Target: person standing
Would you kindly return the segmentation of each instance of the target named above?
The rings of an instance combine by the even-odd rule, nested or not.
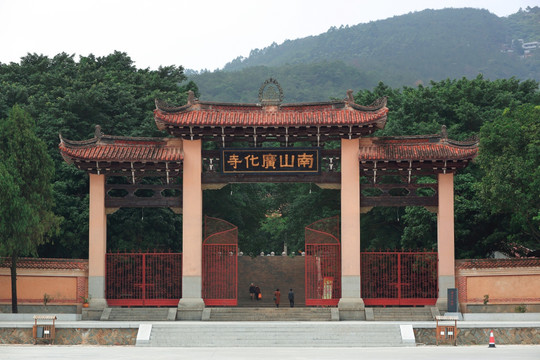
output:
[[[255,286],[255,297],[258,302],[262,297],[262,294],[259,286]]]
[[[292,288],[291,288],[288,294],[288,299],[290,303],[290,307],[294,307],[294,293]]]
[[[277,309],[278,307],[279,309],[280,299],[280,292],[278,287],[274,293],[274,301]]]
[[[250,297],[252,301],[254,300],[255,296],[255,288],[254,283],[251,283],[249,289]]]

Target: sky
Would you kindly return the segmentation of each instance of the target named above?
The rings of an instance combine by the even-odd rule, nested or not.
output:
[[[219,70],[227,63],[239,56],[248,57],[251,49],[261,49],[272,44],[323,33],[333,26],[354,25],[388,18],[426,9],[458,8],[467,7],[486,9],[500,17],[515,13],[521,8],[540,6],[540,0],[367,0],[205,0],[90,0],[0,0],[0,63],[18,62],[28,53],[42,54],[52,57],[60,52],[84,56],[90,55],[104,56],[116,50],[126,52],[138,68],[156,69],[160,66],[176,65],[195,70]]]

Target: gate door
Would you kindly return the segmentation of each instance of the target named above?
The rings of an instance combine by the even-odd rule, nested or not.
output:
[[[337,306],[338,302],[341,297],[341,258],[339,236],[339,217],[336,216],[331,218],[323,219],[313,223],[305,228],[305,296],[306,306]]]
[[[220,219],[209,217],[205,217],[205,239],[203,243],[203,255],[202,259],[203,271],[203,282],[202,286],[203,298],[206,306],[237,306],[237,262],[238,250],[237,246],[238,240],[238,228],[230,223]]]
[[[365,304],[369,306],[406,305],[410,306],[417,305],[435,305],[438,293],[437,252],[361,252],[361,294]]]
[[[177,306],[181,296],[182,272],[182,253],[107,253],[106,258],[106,298],[109,306]]]

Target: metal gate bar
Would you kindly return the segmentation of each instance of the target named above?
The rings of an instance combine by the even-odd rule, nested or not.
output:
[[[380,305],[384,306],[391,305],[404,305],[408,306],[425,305],[434,305],[437,299],[438,291],[437,252],[361,252],[361,295],[365,304],[369,306]]]
[[[182,253],[107,253],[106,258],[106,298],[109,306],[177,306],[181,297],[182,271]]]
[[[223,220],[209,217],[205,217],[205,239],[203,245],[203,257],[202,261],[203,269],[203,299],[206,306],[236,306],[238,301],[237,297],[238,277],[238,261],[237,263],[238,249],[237,245],[238,239],[238,231],[237,227]]]
[[[315,222],[305,228],[305,296],[306,306],[337,306],[338,302],[341,297],[341,250],[339,240],[339,217],[332,217]]]

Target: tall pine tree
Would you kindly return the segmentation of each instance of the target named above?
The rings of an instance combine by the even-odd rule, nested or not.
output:
[[[16,277],[17,260],[19,256],[36,255],[37,246],[46,241],[48,234],[57,229],[60,220],[53,212],[52,182],[54,171],[53,163],[48,154],[45,143],[36,136],[34,123],[30,116],[18,106],[14,106],[7,119],[0,121],[0,201],[2,205],[0,209],[0,254],[11,257],[12,313],[18,313]]]

